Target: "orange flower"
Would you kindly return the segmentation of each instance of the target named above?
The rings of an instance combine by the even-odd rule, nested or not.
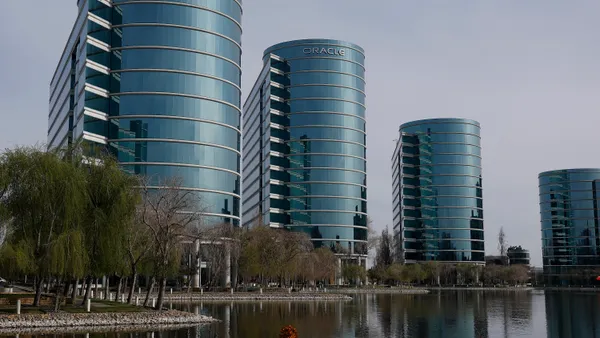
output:
[[[298,338],[298,333],[296,329],[296,328],[291,325],[287,325],[281,329],[279,336],[279,338]]]

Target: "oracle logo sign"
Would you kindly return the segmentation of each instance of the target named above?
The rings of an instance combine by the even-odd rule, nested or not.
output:
[[[321,54],[330,55],[344,56],[346,52],[345,49],[339,48],[334,48],[330,47],[328,48],[318,47],[315,47],[311,48],[304,48],[303,51],[305,55]]]

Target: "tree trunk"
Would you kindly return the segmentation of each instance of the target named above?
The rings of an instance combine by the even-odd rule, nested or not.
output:
[[[98,286],[99,282],[99,278],[95,278],[94,281],[94,297],[96,298],[100,298],[98,297],[99,295],[99,291]]]
[[[86,287],[82,303],[82,306],[86,304],[87,300],[90,299],[91,290],[92,286],[93,277],[89,276],[91,277],[88,277],[86,283]]]
[[[64,281],[63,295],[62,293],[64,299],[66,299],[69,294],[69,292],[71,284],[66,278]]]
[[[79,281],[76,277],[73,282],[73,286],[71,292],[71,303],[73,306],[76,302],[77,290],[77,286]]]
[[[151,280],[149,287],[147,289],[147,293],[144,302],[144,307],[147,307],[149,302],[151,292],[154,287],[156,279],[154,278],[156,277],[152,277]]]
[[[64,287],[62,281],[61,281],[57,279],[57,283],[56,288],[55,297],[54,312],[58,312],[59,311],[62,297],[63,290],[61,289]]]
[[[85,278],[82,279],[82,284],[80,289],[79,290],[79,296],[83,296],[84,292],[87,288],[87,279]]]
[[[122,286],[123,278],[122,276],[119,276],[117,288],[116,290],[115,301],[118,302],[121,294],[121,290]]]
[[[108,276],[104,276],[103,280],[105,292],[103,296],[104,300],[110,300],[110,277]]]
[[[132,270],[132,281],[131,286],[129,290],[127,302],[129,304],[131,304],[134,290],[135,290],[137,282],[138,276],[136,267],[135,266]]]
[[[34,300],[33,305],[34,307],[38,307],[40,304],[41,297],[44,278],[38,276],[37,278],[36,291]]]
[[[164,297],[166,288],[166,277],[162,277],[161,276],[160,281],[157,303],[155,309],[162,311],[164,301]]]
[[[45,293],[48,294],[50,293],[50,289],[52,278],[50,278],[52,277],[48,278],[48,280],[46,284],[46,288]]]

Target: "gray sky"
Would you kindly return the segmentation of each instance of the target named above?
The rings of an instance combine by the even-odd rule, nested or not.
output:
[[[481,121],[482,129],[486,252],[497,253],[496,237],[501,225],[505,227],[509,244],[520,244],[531,250],[534,264],[541,265],[541,248],[537,177],[541,171],[571,167],[600,167],[598,126],[600,121],[600,36],[600,0],[491,0],[487,1],[313,0],[245,0],[243,47],[243,89],[248,92],[260,70],[262,52],[268,46],[285,40],[320,37],[346,40],[359,44],[366,49],[369,213],[378,230],[392,222],[390,160],[400,124],[411,120],[435,117],[464,117]],[[30,1],[5,0],[0,15],[0,148],[46,141],[48,85],[76,16],[76,0],[37,1],[34,7]]]

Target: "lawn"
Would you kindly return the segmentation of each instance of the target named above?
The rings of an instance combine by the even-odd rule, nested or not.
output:
[[[145,308],[133,305],[103,300],[92,300],[91,307],[91,313],[142,312],[147,310]],[[37,307],[33,307],[29,305],[22,305],[21,310],[21,314],[36,314],[51,313],[55,310],[53,305],[48,305]],[[61,311],[69,313],[85,313],[85,307],[80,305],[82,299],[78,299],[76,305],[65,304],[60,307]],[[0,305],[0,315],[16,314],[16,305]],[[15,301],[20,298],[31,298],[32,294],[0,294],[0,298],[8,298]]]

